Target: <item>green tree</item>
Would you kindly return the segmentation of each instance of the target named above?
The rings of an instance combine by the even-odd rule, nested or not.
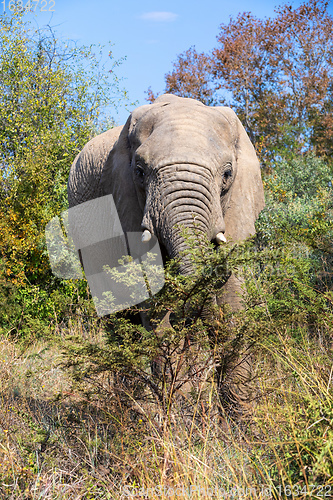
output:
[[[1,183],[0,202],[1,218],[0,227],[2,256],[11,264],[20,263],[22,271],[21,277],[26,270],[31,278],[40,264],[47,269],[47,261],[44,256],[43,231],[48,220],[66,206],[66,183],[71,162],[82,147],[103,125],[100,120],[103,107],[111,103],[110,95],[121,94],[116,77],[112,72],[117,61],[111,66],[111,75],[99,67],[98,58],[92,48],[68,46],[58,41],[50,30],[33,30],[18,16],[7,18],[3,16],[0,20],[0,43],[1,47],[0,64],[0,133]]]
[[[22,290],[26,287],[50,286],[54,279],[51,274],[45,244],[44,230],[48,221],[67,207],[66,184],[71,163],[86,142],[94,135],[112,124],[112,120],[104,113],[105,109],[116,105],[125,95],[115,74],[115,68],[121,61],[114,60],[110,50],[108,68],[100,65],[104,47],[80,47],[58,40],[50,28],[36,30],[22,20],[22,16],[17,14],[10,17],[0,16],[0,228],[0,257],[2,261],[2,272],[8,282]]]
[[[257,225],[259,239],[262,246],[279,250],[288,248],[295,259],[306,260],[311,276],[311,282],[317,289],[328,290],[333,288],[332,266],[333,246],[333,208],[332,171],[327,162],[314,156],[308,155],[287,161],[283,159],[276,162],[271,174],[265,177],[266,207],[260,215]],[[276,265],[279,266],[279,253],[276,253]]]

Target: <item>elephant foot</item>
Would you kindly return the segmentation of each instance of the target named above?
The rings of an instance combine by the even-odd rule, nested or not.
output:
[[[218,388],[219,397],[222,411],[227,415],[238,420],[249,418],[253,410],[252,397],[252,362],[250,354],[246,354],[236,359],[225,358],[217,370]]]

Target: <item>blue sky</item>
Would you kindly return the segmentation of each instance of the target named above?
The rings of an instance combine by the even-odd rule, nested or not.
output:
[[[74,40],[81,44],[106,44],[110,41],[114,44],[113,53],[116,58],[126,57],[126,60],[117,71],[117,75],[124,78],[123,85],[128,92],[131,101],[138,101],[138,105],[145,104],[146,91],[150,85],[154,91],[162,91],[164,87],[164,74],[170,70],[177,55],[194,45],[198,51],[210,51],[215,45],[220,23],[228,23],[230,16],[235,17],[239,12],[250,11],[257,17],[263,18],[273,16],[275,6],[287,3],[283,0],[255,0],[251,2],[243,0],[170,0],[166,1],[150,0],[124,0],[120,1],[108,0],[39,0],[39,4],[35,1],[37,17],[33,22],[38,23],[39,27],[49,23],[62,38]],[[128,115],[128,111],[123,106],[114,117],[119,124],[123,123]],[[54,12],[39,12],[43,2],[44,9],[49,9],[54,4]],[[304,2],[299,0],[289,1],[295,8]],[[333,15],[333,6],[331,1],[329,9]]]

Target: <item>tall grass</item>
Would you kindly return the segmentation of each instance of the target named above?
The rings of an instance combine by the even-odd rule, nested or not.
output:
[[[50,300],[51,320],[33,323],[35,309],[28,303],[27,315],[21,312],[16,289],[2,286],[8,320],[0,346],[0,499],[59,499],[182,498],[297,499],[333,497],[333,370],[332,347],[333,322],[332,265],[332,196],[327,167],[321,169],[317,160],[304,158],[278,168],[267,182],[271,199],[257,221],[257,239],[238,246],[226,245],[218,252],[189,243],[189,250],[196,263],[196,274],[191,282],[173,272],[176,262],[166,269],[166,283],[163,291],[152,298],[151,332],[116,316],[106,321],[97,320],[84,291],[85,284],[68,283]],[[249,412],[236,419],[221,402],[212,375],[214,364],[232,345],[236,351],[250,346],[253,360],[252,400]],[[204,381],[192,384],[192,390],[174,391],[175,384],[166,378],[154,378],[148,362],[155,357],[164,360],[167,376],[172,370],[172,353],[183,353],[177,346],[185,337],[202,348],[187,357],[194,366],[211,359],[203,371]],[[233,313],[223,308],[209,324],[203,318],[206,306],[223,284],[229,271],[241,270],[246,290],[243,310]],[[157,332],[165,310],[172,312],[170,328]],[[322,183],[322,190],[311,180],[296,193],[306,172]],[[216,337],[216,352],[207,350]],[[41,294],[37,306],[42,305],[45,295]],[[188,370],[186,376],[201,372]],[[9,328],[13,322],[19,326]]]
[[[227,417],[223,418],[215,411],[213,386],[204,408],[201,401],[192,413],[192,419],[184,418],[184,408],[174,403],[167,426],[162,413],[156,405],[145,405],[135,397],[135,390],[118,382],[108,372],[78,381],[71,376],[70,370],[61,367],[62,345],[68,332],[59,330],[55,341],[40,341],[24,349],[13,340],[2,340],[0,346],[0,375],[1,393],[0,418],[0,499],[63,499],[134,498],[229,498],[263,499],[270,498],[311,498],[329,498],[333,492],[333,399],[331,390],[333,374],[330,345],[314,341],[313,331],[311,337],[305,327],[295,340],[290,323],[276,329],[274,337],[266,338],[258,344],[255,366],[255,398],[251,417],[245,422],[236,422]],[[102,342],[101,332],[97,328],[89,333],[89,340]],[[332,329],[326,325],[325,339],[332,335]]]

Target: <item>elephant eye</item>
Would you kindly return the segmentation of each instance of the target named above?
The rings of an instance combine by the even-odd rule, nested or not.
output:
[[[145,172],[141,165],[140,164],[136,164],[135,171],[135,173],[140,180],[143,180],[145,176]]]
[[[223,179],[224,181],[228,181],[231,176],[232,176],[232,172],[231,168],[229,168],[225,170],[223,174]]]
[[[227,191],[225,190],[229,189],[232,179],[233,172],[231,164],[230,166],[228,165],[224,170],[222,176],[222,191]]]

